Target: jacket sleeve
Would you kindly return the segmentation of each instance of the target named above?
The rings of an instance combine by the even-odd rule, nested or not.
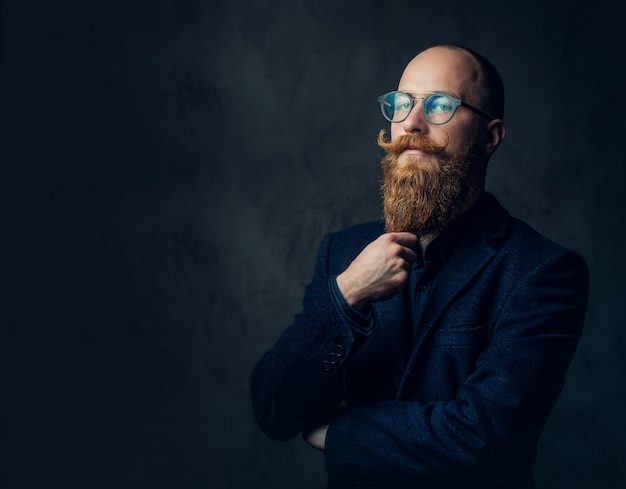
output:
[[[518,278],[490,329],[491,337],[476,362],[475,369],[457,391],[456,397],[450,401],[419,402],[391,400],[356,407],[343,413],[331,423],[327,434],[325,454],[330,479],[346,481],[355,478],[389,478],[390,474],[399,480],[426,480],[430,477],[451,474],[502,479],[532,465],[538,440],[548,416],[562,389],[567,371],[582,332],[588,292],[588,272],[583,259],[577,254],[564,251],[550,256],[523,276]]]
[[[289,440],[302,431],[306,431],[328,421],[335,414],[334,409],[342,401],[342,371],[345,363],[359,343],[367,335],[350,326],[349,320],[334,298],[328,264],[329,251],[334,236],[330,234],[325,237],[320,246],[313,280],[306,288],[301,313],[295,316],[293,324],[284,331],[274,346],[262,357],[253,370],[251,385],[252,405],[257,422],[266,435],[277,440]]]

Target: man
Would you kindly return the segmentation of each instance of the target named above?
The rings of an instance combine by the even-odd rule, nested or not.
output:
[[[261,428],[273,439],[288,440],[300,432],[313,447],[324,451],[330,488],[535,488],[532,469],[541,432],[561,389],[583,328],[588,292],[588,274],[584,259],[536,233],[526,224],[510,216],[484,188],[487,163],[506,135],[503,120],[504,94],[501,79],[494,67],[478,53],[456,45],[437,45],[419,53],[405,68],[397,90],[379,98],[383,114],[391,123],[391,141],[385,141],[382,130],[378,142],[387,153],[382,161],[384,222],[365,223],[325,237],[320,249],[314,278],[306,291],[301,312],[257,365],[252,376],[252,403]]]

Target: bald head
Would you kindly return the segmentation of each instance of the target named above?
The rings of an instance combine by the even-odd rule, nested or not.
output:
[[[432,46],[421,52],[411,60],[403,72],[403,79],[408,74],[427,66],[433,83],[437,80],[457,83],[464,93],[452,94],[477,107],[492,118],[503,119],[504,105],[504,90],[501,78],[495,67],[488,60],[478,53],[466,47],[450,44]],[[402,87],[402,78],[400,84]]]

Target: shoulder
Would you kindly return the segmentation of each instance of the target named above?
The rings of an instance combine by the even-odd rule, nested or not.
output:
[[[560,254],[580,255],[541,233],[528,223],[512,215],[504,208],[493,194],[487,193],[484,200],[484,204],[479,215],[476,219],[482,239],[486,239],[500,251],[521,252],[526,255],[539,257]]]
[[[511,252],[521,253],[539,260],[549,257],[561,256],[568,257],[573,260],[584,263],[584,258],[579,253],[568,248],[539,232],[528,223],[512,216],[510,219],[510,238],[508,242],[508,246]]]
[[[532,225],[518,218],[508,215],[506,238],[496,244],[497,253],[495,261],[500,262],[509,270],[514,269],[519,273],[532,273],[536,271],[550,269],[553,277],[563,276],[576,277],[575,281],[579,284],[586,284],[589,279],[589,271],[585,260],[581,254],[566,247],[536,230]]]

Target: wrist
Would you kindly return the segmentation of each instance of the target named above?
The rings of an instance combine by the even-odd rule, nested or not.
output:
[[[344,272],[336,277],[337,286],[346,303],[351,307],[364,314],[369,305],[369,301],[360,294],[358,289],[348,275]]]

